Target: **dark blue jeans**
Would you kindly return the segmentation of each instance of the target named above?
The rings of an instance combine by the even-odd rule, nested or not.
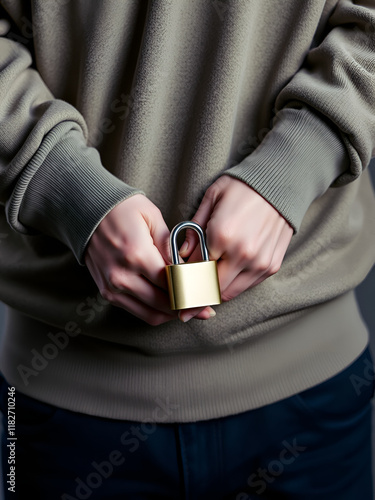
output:
[[[72,500],[176,499],[209,500],[287,499],[310,500],[373,500],[371,470],[371,401],[374,391],[374,370],[368,348],[352,365],[328,381],[294,396],[258,409],[223,418],[184,424],[162,424],[122,421],[99,418],[60,409],[16,393],[16,434],[15,449],[11,451],[7,434],[3,433],[2,456],[5,499]],[[7,430],[8,383],[2,378],[1,407],[3,414],[3,427]],[[8,491],[7,477],[10,457],[15,457],[15,493]],[[168,401],[160,402],[160,411],[168,411]]]

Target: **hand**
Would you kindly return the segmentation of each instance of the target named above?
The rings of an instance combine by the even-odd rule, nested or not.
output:
[[[255,191],[245,183],[229,176],[224,175],[211,185],[207,191],[193,219],[206,230],[206,238],[210,259],[218,260],[218,270],[222,301],[228,301],[234,298],[244,291],[260,283],[279,270],[293,233],[293,229],[277,210]],[[195,231],[187,230],[186,239],[180,250],[180,255],[190,261],[200,260],[200,252]]]
[[[165,272],[165,265],[170,262],[169,238],[170,232],[159,210],[145,195],[137,194],[120,203],[110,211],[97,227],[88,244],[85,254],[85,262],[103,297],[112,304],[122,308],[151,325],[158,325],[178,317],[177,312],[170,309]],[[210,308],[197,308],[188,310],[200,319],[208,319],[212,313]]]

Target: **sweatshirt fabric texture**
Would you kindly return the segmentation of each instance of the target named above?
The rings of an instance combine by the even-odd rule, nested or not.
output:
[[[168,421],[190,421],[219,417],[254,408],[300,392],[338,373],[357,357],[369,339],[351,292],[365,277],[375,261],[375,202],[367,167],[375,152],[375,4],[371,0],[320,0],[1,0],[0,77],[0,298],[11,308],[1,351],[1,372],[21,392],[64,408],[110,418],[150,420],[157,400],[171,405]],[[280,271],[257,286],[216,308],[217,316],[207,321],[173,322],[153,327],[103,300],[84,263],[84,250],[97,225],[114,206],[136,193],[143,193],[159,207],[169,228],[193,216],[206,189],[221,175],[229,175],[244,181],[274,206],[294,228],[294,234]]]

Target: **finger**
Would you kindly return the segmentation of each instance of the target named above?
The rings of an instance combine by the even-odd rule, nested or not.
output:
[[[197,223],[205,230],[206,227],[209,220],[215,204],[215,197],[211,190],[207,190],[192,220]],[[186,233],[185,240],[181,247],[180,251],[180,255],[184,258],[189,257],[196,246],[198,242],[198,237],[197,233],[193,230],[187,228]]]
[[[166,263],[164,259],[156,248],[157,247],[153,247],[150,251],[149,258],[145,260],[143,268],[140,273],[152,283],[162,289],[167,291],[167,284],[166,271],[165,269]]]
[[[275,274],[279,271],[284,256],[289,244],[291,235],[289,229],[285,233],[280,236],[277,247],[274,252],[269,266],[266,268],[259,267],[254,269],[239,273],[228,285],[222,292],[222,299],[224,302],[230,300],[249,288],[253,288],[264,281],[269,277]],[[223,268],[225,263],[223,262]]]
[[[264,276],[263,280],[270,275],[270,269],[273,269],[273,264],[276,259],[275,248],[268,243],[253,254],[252,250],[249,254],[245,249],[235,252],[234,255],[225,255],[218,261],[218,273],[223,301],[226,301],[237,296],[245,290],[254,285],[255,282]]]
[[[221,293],[222,295],[229,286],[237,277],[243,270],[242,268],[237,266],[233,260],[233,259],[224,258],[219,260],[217,264],[218,274],[220,286]]]
[[[192,251],[190,256],[189,257],[188,262],[197,262],[202,261],[202,254],[199,242]],[[207,245],[207,247],[209,255],[210,260],[218,260],[222,257],[223,251],[221,250],[216,250],[215,252],[215,256],[212,255],[212,247]]]
[[[150,233],[153,240],[153,243],[160,253],[164,260],[164,265],[171,263],[171,257],[170,246],[169,242],[170,232],[160,212],[153,217],[153,218],[149,225]]]
[[[140,276],[134,275],[127,279],[125,284],[121,285],[118,281],[115,286],[111,283],[107,283],[107,288],[113,295],[128,294],[133,296],[147,305],[157,310],[177,316],[178,312],[171,311],[170,305],[169,296],[164,292],[158,288],[151,286],[149,282]],[[184,310],[181,320],[185,322],[187,314],[191,320],[193,318],[205,320],[217,315],[211,307],[207,306],[208,307],[192,308]],[[111,297],[111,302],[115,305],[122,307],[122,296],[117,297]]]
[[[167,285],[165,269],[166,263],[163,257],[155,245],[147,227],[145,226],[135,234],[131,245],[128,246],[124,252],[124,268],[131,270],[131,273],[142,275],[153,284],[165,290],[167,289]]]
[[[259,277],[256,281],[251,284],[249,288],[252,288],[256,286],[262,282],[266,279],[264,276]]]
[[[193,318],[199,319],[206,320],[215,316],[216,312],[210,307],[202,307],[200,308],[192,308],[181,310],[179,312],[178,316],[181,321],[186,322]]]
[[[198,314],[194,316],[195,319],[206,320],[216,316],[216,312],[215,311],[211,306],[207,306],[203,311]]]
[[[246,290],[260,283],[266,279],[269,275],[263,273],[262,275],[258,276],[250,272],[242,272],[233,280],[227,288],[222,291],[222,301],[226,302],[236,297]]]
[[[197,262],[202,261],[202,255],[201,250],[199,242],[194,248],[192,251],[190,256],[188,260],[189,263]]]
[[[146,305],[156,310],[169,314],[178,315],[171,312],[168,294],[156,286],[152,284],[142,276],[127,273],[122,275],[120,273],[115,282],[113,279],[107,283],[107,288],[112,295],[111,299],[111,303],[120,307],[125,303],[123,298],[126,294],[132,296]]]
[[[112,304],[116,306],[126,310],[133,315],[153,326],[156,326],[169,321],[176,319],[177,315],[175,314],[168,314],[155,309],[143,303],[143,302],[132,296],[127,294],[115,295],[121,299],[116,302]]]

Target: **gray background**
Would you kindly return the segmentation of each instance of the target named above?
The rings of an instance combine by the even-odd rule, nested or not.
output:
[[[364,319],[369,328],[371,340],[371,349],[375,360],[375,300],[375,267],[374,267],[363,283],[357,288],[356,293],[359,305]],[[375,400],[373,403],[374,408],[373,417],[373,434],[372,439],[373,445],[374,465],[375,463]],[[3,329],[4,319],[4,307],[0,302],[0,337]],[[375,188],[375,159],[371,162],[370,169],[374,186]],[[4,499],[3,498],[0,484],[0,500]],[[375,487],[375,472],[374,474],[374,489]]]

